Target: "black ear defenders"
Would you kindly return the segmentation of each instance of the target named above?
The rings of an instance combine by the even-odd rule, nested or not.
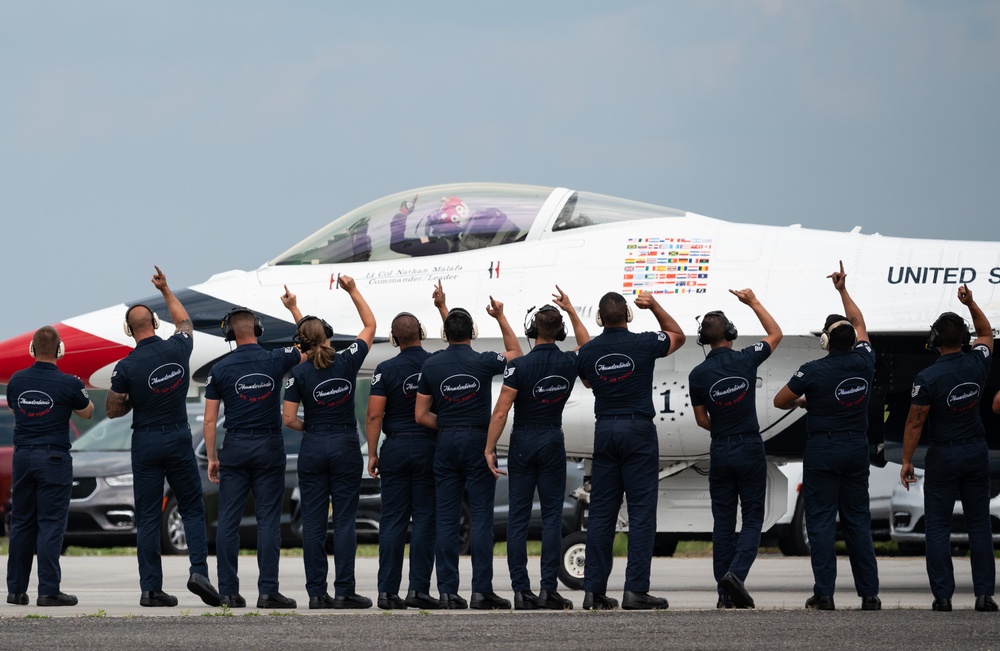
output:
[[[633,320],[634,314],[632,310],[631,306],[626,300],[626,322],[630,324]],[[603,319],[599,308],[596,315],[596,322],[599,327],[604,327]]]
[[[235,307],[228,312],[223,318],[221,324],[221,328],[226,342],[234,341],[236,338],[235,332],[231,324],[231,317],[238,313],[247,313],[252,315],[254,319],[254,337],[260,337],[263,333],[263,326],[261,318],[257,314],[245,307]]]
[[[310,315],[306,315],[299,320],[296,325],[297,333],[293,336],[292,341],[303,352],[307,352],[312,346],[302,339],[300,329],[303,323],[309,320],[317,320],[321,322],[326,338],[330,339],[334,333],[333,329],[325,320],[315,316]]]
[[[725,320],[723,333],[726,341],[734,341],[738,336],[738,332],[736,327],[726,316],[723,311],[711,311],[706,313],[699,325],[696,343],[701,346],[710,345],[710,343],[703,338],[702,331],[702,326],[704,318],[713,317],[717,317]]]
[[[961,343],[963,347],[968,343],[971,335],[968,323],[960,316],[953,312],[945,312],[940,315],[931,326],[928,338],[925,344],[925,349],[938,351],[942,346],[941,336],[939,330],[940,324],[944,321],[950,321],[958,325],[962,328],[962,336]]]
[[[125,334],[129,337],[133,337],[133,332],[128,320],[129,315],[132,309],[139,307],[144,308],[149,311],[152,317],[152,321],[153,329],[156,330],[160,327],[160,321],[157,314],[145,304],[135,304],[127,309],[126,312],[123,323],[123,327]]]
[[[478,328],[471,314],[468,310],[460,307],[457,307],[450,310],[445,320],[453,314],[455,313],[464,314],[472,322],[471,340],[475,340],[478,336]],[[447,343],[449,341],[445,330],[444,325],[442,325],[441,332],[441,337],[443,341]]]
[[[416,316],[408,312],[399,312],[393,319],[391,323],[395,323],[395,321],[401,317],[408,316],[413,318],[417,321],[419,334],[419,338],[421,341],[427,339],[427,332],[424,326]],[[399,342],[395,334],[390,327],[390,334],[389,338],[390,344],[394,347],[399,347]]]
[[[853,333],[853,339],[852,346],[857,343],[857,333],[852,323],[848,320],[841,320],[830,325],[827,329],[823,331],[820,337],[820,345],[822,350],[829,350],[830,342],[830,333],[842,326],[850,326]]]
[[[65,354],[65,348],[64,344],[60,339],[56,352],[56,359],[62,358]],[[32,340],[29,344],[29,355],[34,359],[36,358],[36,354]]]
[[[525,336],[530,339],[537,339],[538,335],[538,330],[536,320],[536,316],[542,312],[560,312],[557,308],[551,305],[547,304],[537,308],[531,307],[526,314],[524,325]],[[564,341],[567,336],[567,329],[564,319],[555,338],[558,341]]]

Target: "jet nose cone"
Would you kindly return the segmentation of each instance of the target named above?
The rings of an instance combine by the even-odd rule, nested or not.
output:
[[[59,322],[53,326],[59,333],[65,347],[66,355],[57,362],[63,372],[78,376],[88,387],[92,387],[90,379],[92,374],[126,356],[133,348],[103,338]],[[0,343],[0,383],[7,383],[13,373],[28,367],[34,362],[27,350],[35,332],[28,332]]]

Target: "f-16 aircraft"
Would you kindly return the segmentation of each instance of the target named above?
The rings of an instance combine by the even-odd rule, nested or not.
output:
[[[571,189],[502,184],[471,183],[426,187],[387,196],[351,211],[253,271],[228,271],[176,293],[192,317],[196,330],[191,369],[194,380],[204,382],[213,363],[231,350],[220,330],[220,320],[233,306],[247,306],[263,318],[263,346],[288,346],[296,329],[279,299],[285,285],[298,295],[301,310],[324,317],[335,329],[334,343],[342,347],[352,342],[361,325],[347,295],[336,288],[339,273],[354,277],[379,319],[378,337],[361,373],[396,353],[387,343],[391,318],[400,311],[412,312],[435,334],[441,323],[430,297],[435,283],[442,281],[450,307],[462,306],[478,317],[479,337],[472,346],[479,350],[504,350],[498,326],[484,311],[492,295],[502,302],[513,324],[530,308],[547,302],[556,283],[570,296],[593,335],[597,335],[596,304],[605,291],[618,291],[630,298],[651,291],[690,336],[696,333],[700,314],[723,309],[740,331],[736,347],[749,346],[764,335],[754,315],[727,290],[751,287],[780,324],[785,337],[756,380],[759,417],[770,459],[765,530],[786,510],[786,483],[775,462],[801,456],[805,441],[804,412],[775,410],[771,400],[803,362],[822,356],[817,336],[827,314],[841,311],[840,299],[826,276],[843,260],[851,293],[863,311],[877,356],[869,432],[873,461],[898,460],[913,376],[935,358],[924,346],[929,326],[943,310],[967,314],[955,297],[958,285],[966,282],[995,328],[1000,324],[1000,243],[919,240],[844,232],[733,223],[688,212]],[[653,389],[661,462],[658,530],[666,534],[704,534],[712,530],[707,474],[710,436],[696,424],[687,389],[687,374],[705,355],[692,336],[678,353],[657,362]],[[153,296],[69,318],[55,325],[69,351],[59,364],[92,387],[109,387],[112,366],[134,346],[121,327],[127,304],[146,303],[163,319],[170,316],[160,296]],[[579,385],[563,416],[568,456],[586,459],[593,453],[593,393]],[[0,382],[30,363],[27,333],[0,344]],[[631,330],[657,330],[653,316],[638,309]],[[987,399],[981,401],[988,430],[1000,431]],[[995,365],[986,389],[986,398],[1000,387],[1000,369]],[[433,351],[446,345],[434,335],[424,344]],[[174,328],[165,323],[160,334],[170,335]],[[158,261],[169,274],[169,261]]]

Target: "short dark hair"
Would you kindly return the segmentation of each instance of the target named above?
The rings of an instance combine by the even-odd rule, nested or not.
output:
[[[614,292],[607,292],[600,300],[598,307],[598,311],[605,326],[612,325],[618,325],[627,323],[628,306],[626,300],[620,293]]]
[[[243,337],[254,334],[254,329],[256,318],[252,312],[248,311],[238,311],[230,314],[229,321],[234,333],[238,336]]]
[[[561,313],[556,310],[541,310],[535,314],[535,322],[538,332],[538,337],[550,340],[556,340],[558,337],[563,325],[563,318]]]
[[[964,319],[958,315],[952,312],[947,312],[939,316],[933,327],[936,329],[940,337],[941,346],[948,348],[958,348],[964,345],[967,341],[968,331]]]
[[[54,357],[56,355],[61,338],[56,330],[50,326],[44,326],[36,331],[32,338],[32,345],[36,356]]]
[[[850,350],[856,342],[857,333],[847,317],[839,314],[830,314],[827,318],[824,327],[824,331],[829,335],[829,349],[841,351],[844,350]],[[840,325],[830,330],[831,326],[841,321],[845,321],[849,322]]]
[[[399,343],[408,345],[420,341],[420,327],[417,318],[410,314],[403,313],[396,316],[391,323],[391,330],[392,334]]]
[[[453,308],[448,314],[444,322],[444,328],[445,334],[449,342],[453,342],[470,340],[472,336],[474,323],[470,313],[463,308]]]
[[[700,324],[700,337],[705,344],[714,345],[726,340],[726,327],[728,320],[722,312],[718,311],[714,311],[705,315]]]

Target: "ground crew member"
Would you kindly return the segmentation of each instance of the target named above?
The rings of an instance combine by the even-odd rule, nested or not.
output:
[[[298,322],[296,339],[309,360],[293,368],[286,385],[283,407],[283,423],[295,431],[304,431],[298,461],[298,476],[301,499],[303,538],[303,556],[310,609],[359,609],[372,607],[371,599],[355,592],[356,520],[363,466],[354,400],[358,372],[373,343],[376,327],[373,313],[351,277],[341,274],[338,285],[350,295],[364,328],[346,350],[336,354],[329,341],[334,331],[327,322],[314,316],[305,316]],[[328,561],[325,548],[331,502],[334,528],[335,596],[328,594]],[[304,406],[304,419],[298,416],[298,403]]]
[[[402,311],[391,322],[390,343],[400,348],[400,354],[376,366],[372,379],[366,419],[366,431],[369,454],[368,473],[381,479],[381,505],[379,535],[378,607],[382,609],[404,609],[408,606],[427,610],[438,608],[439,602],[429,594],[434,555],[435,527],[435,491],[433,470],[435,431],[415,422],[414,411],[420,368],[430,355],[420,344],[427,332],[416,316]],[[399,596],[404,552],[411,515],[412,524],[408,591],[405,600]],[[387,435],[379,450],[378,442],[382,430]]]
[[[635,306],[652,311],[660,327],[660,332],[630,333],[626,325],[632,320],[631,308],[621,294],[609,291],[599,302],[597,321],[604,331],[581,348],[578,357],[578,373],[585,385],[594,390],[596,416],[592,485],[587,536],[583,608],[601,610],[618,608],[618,601],[606,595],[612,560],[612,550],[616,523],[624,494],[627,499],[629,526],[628,558],[622,607],[626,609],[663,609],[668,607],[668,600],[648,595],[650,573],[656,529],[659,459],[658,436],[652,420],[656,413],[652,401],[652,380],[655,360],[674,352],[684,344],[685,337],[676,321],[664,310],[650,293],[642,292],[636,297]]]
[[[835,537],[838,510],[858,596],[862,597],[862,610],[880,610],[878,571],[872,540],[868,485],[870,466],[868,455],[868,404],[876,362],[862,314],[846,289],[844,268],[841,261],[840,270],[828,276],[841,297],[845,315],[828,315],[821,338],[821,347],[830,352],[826,357],[804,364],[774,398],[774,405],[779,409],[808,408],[806,422],[808,437],[804,453],[802,491],[814,578],[814,594],[805,602],[808,609],[833,610],[836,569]]]
[[[709,479],[714,525],[712,539],[714,576],[719,588],[718,608],[754,608],[754,601],[743,585],[758,552],[765,509],[767,463],[757,417],[755,396],[757,369],[774,351],[782,338],[782,332],[773,318],[749,288],[729,291],[752,309],[763,327],[766,335],[762,340],[739,351],[732,349],[738,330],[721,311],[708,312],[700,323],[698,344],[712,347],[704,361],[692,370],[689,376],[690,398],[698,425],[711,432]],[[736,535],[737,505],[742,509],[742,525],[740,533]]]
[[[63,356],[65,349],[57,331],[49,325],[36,330],[29,346],[29,354],[36,360],[31,367],[14,373],[6,389],[7,403],[14,416],[11,509],[7,571],[7,604],[28,605],[27,587],[30,579],[33,556],[38,555],[38,587],[37,606],[72,606],[78,603],[77,597],[60,591],[61,571],[59,559],[65,532],[73,481],[69,421],[73,412],[85,419],[91,419],[94,407],[81,380],[58,370],[56,360]]]
[[[438,431],[434,461],[436,488],[436,568],[441,608],[510,609],[510,602],[496,595],[492,588],[493,568],[493,519],[496,482],[483,457],[490,419],[492,378],[504,371],[507,361],[521,356],[520,346],[503,312],[503,304],[491,298],[486,312],[497,320],[506,350],[502,353],[491,352],[477,353],[469,345],[478,332],[471,314],[463,308],[446,309],[444,293],[439,283],[434,292],[435,305],[445,315],[442,332],[449,347],[433,354],[422,366],[415,406],[415,416],[418,423]],[[473,569],[471,605],[458,595],[459,522],[464,492],[468,494],[471,517],[471,552]]]
[[[573,604],[557,592],[562,536],[562,508],[566,490],[566,455],[564,435],[561,427],[563,410],[575,384],[576,352],[561,352],[555,342],[565,340],[567,332],[562,316],[556,307],[545,305],[529,312],[525,325],[525,336],[536,341],[529,354],[510,361],[504,373],[503,387],[491,419],[484,457],[495,478],[506,473],[497,467],[496,445],[503,432],[510,409],[514,406],[514,423],[510,440],[508,460],[509,484],[507,550],[515,610],[529,610],[537,608],[560,610],[572,609]],[[536,489],[538,493],[542,520],[541,582],[538,596],[531,592],[527,564],[527,533]],[[553,303],[567,313],[573,328],[578,348],[591,339],[568,297],[557,285],[558,294],[553,294]]]
[[[305,358],[295,347],[266,351],[256,341],[264,329],[259,317],[247,308],[234,308],[222,318],[222,329],[225,341],[236,341],[237,349],[212,366],[206,385],[204,432],[209,480],[219,484],[219,506],[216,551],[222,605],[237,608],[246,607],[246,601],[239,593],[238,560],[240,543],[239,530],[248,495],[252,492],[257,522],[258,593],[257,608],[268,609],[296,608],[296,601],[279,593],[278,569],[281,544],[280,519],[285,487],[285,454],[281,423],[280,387],[286,373]],[[225,406],[226,438],[220,453],[216,444],[220,402]],[[296,305],[296,297],[286,288],[282,300],[297,322],[302,316]]]
[[[170,289],[164,274],[156,267],[152,283],[161,293],[177,332],[166,341],[154,334],[159,325],[158,316],[145,304],[134,305],[125,310],[125,333],[136,341],[136,348],[115,366],[106,400],[106,411],[109,418],[121,417],[133,410],[131,458],[134,481],[133,489],[137,519],[137,551],[141,591],[140,605],[147,607],[169,607],[178,605],[176,597],[163,592],[160,552],[160,531],[164,478],[177,498],[185,532],[191,566],[187,588],[210,606],[220,606],[220,597],[208,578],[205,508],[199,468],[193,452],[192,437],[185,404],[190,380],[189,361],[193,348],[193,326],[186,310]]]
[[[989,321],[975,301],[971,290],[964,285],[958,289],[958,300],[969,309],[976,336],[970,352],[962,352],[969,339],[968,327],[963,318],[952,312],[942,313],[932,326],[928,347],[939,351],[940,357],[916,376],[911,393],[912,398],[905,428],[901,480],[905,487],[916,481],[912,459],[925,424],[929,424],[929,446],[925,458],[924,509],[927,572],[934,599],[931,607],[936,611],[951,611],[955,584],[951,553],[951,532],[955,501],[961,499],[968,534],[976,611],[995,612],[999,608],[993,597],[995,586],[995,571],[990,512],[990,458],[980,411],[980,404],[992,361],[993,335]],[[994,411],[1000,408],[999,393],[993,404]]]

